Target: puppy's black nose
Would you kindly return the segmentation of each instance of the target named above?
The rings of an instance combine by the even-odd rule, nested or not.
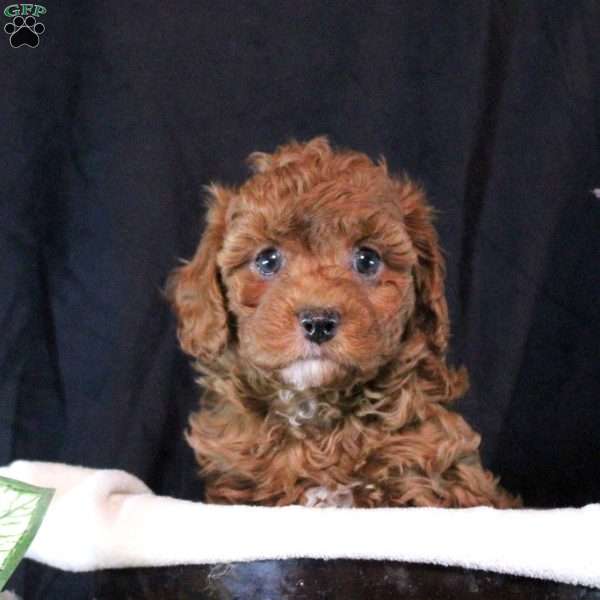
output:
[[[317,344],[320,344],[330,340],[335,336],[340,322],[340,315],[337,311],[327,310],[305,310],[300,312],[298,316],[300,324],[306,339]]]

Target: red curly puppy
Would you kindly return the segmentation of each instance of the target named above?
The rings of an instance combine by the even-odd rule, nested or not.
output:
[[[444,265],[423,191],[406,177],[391,178],[384,161],[375,164],[363,153],[333,150],[322,136],[304,144],[291,142],[272,154],[254,153],[249,158],[255,174],[237,189],[214,185],[209,188],[211,199],[204,236],[194,258],[174,273],[168,288],[178,319],[178,334],[183,350],[193,356],[205,390],[201,410],[191,416],[187,438],[201,466],[209,502],[236,503],[377,506],[428,506],[461,507],[480,505],[507,507],[519,505],[481,465],[478,450],[480,438],[461,417],[446,407],[467,389],[467,373],[449,368],[445,360],[449,326],[443,283]]]

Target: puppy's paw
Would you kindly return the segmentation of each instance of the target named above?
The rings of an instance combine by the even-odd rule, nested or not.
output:
[[[353,486],[345,486],[339,485],[333,490],[324,486],[319,486],[308,489],[304,494],[302,504],[308,507],[331,507],[346,508],[354,506],[354,499],[352,489]]]

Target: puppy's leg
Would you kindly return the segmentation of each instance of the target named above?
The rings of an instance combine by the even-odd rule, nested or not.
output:
[[[318,486],[310,488],[304,493],[301,503],[308,507],[351,507],[355,506],[352,488],[355,486],[350,485],[346,486],[338,485],[334,490],[325,486]]]
[[[480,437],[460,415],[451,412],[440,406],[431,406],[431,416],[410,430],[399,432],[398,438],[388,446],[380,449],[380,462],[388,466],[388,470],[382,470],[376,481],[385,489],[386,503],[393,506],[408,505],[417,506],[462,507],[489,506],[499,508],[519,507],[521,500],[513,497],[500,486],[496,477],[482,466],[479,451]]]

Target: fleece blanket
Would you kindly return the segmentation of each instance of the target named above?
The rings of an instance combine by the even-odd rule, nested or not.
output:
[[[353,508],[262,507],[209,505],[154,495],[141,480],[123,471],[91,469],[52,463],[18,461],[0,469],[0,475],[57,491],[45,518],[27,553],[27,557],[60,569],[75,571],[128,567],[160,566],[306,557],[328,559],[340,558],[381,559],[458,566],[600,587],[600,553],[597,546],[600,529],[600,503],[576,509],[525,510],[406,508],[361,509]]]

